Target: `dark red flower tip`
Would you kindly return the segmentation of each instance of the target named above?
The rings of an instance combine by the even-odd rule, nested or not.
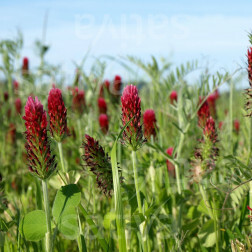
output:
[[[108,93],[110,90],[110,84],[109,80],[105,80],[104,82],[100,87],[99,97],[104,97],[104,89],[106,89]]]
[[[101,97],[98,98],[98,103],[99,113],[102,114],[106,114],[107,112],[107,105],[105,99]]]
[[[111,166],[110,159],[101,146],[100,146],[98,141],[88,135],[85,135],[85,137],[83,141],[83,146],[85,153],[82,157],[86,164],[90,169],[90,171],[94,173],[96,175],[96,179],[98,186],[104,194],[109,195],[110,195],[113,189],[112,167]]]
[[[248,75],[249,83],[252,89],[252,48],[251,46],[248,50],[247,56],[248,60]]]
[[[155,111],[151,109],[149,109],[145,111],[143,115],[144,133],[145,138],[149,140],[150,140],[151,136],[156,137],[156,131],[157,127],[156,122]]]
[[[217,118],[216,105],[216,101],[219,97],[219,94],[217,90],[215,92],[209,95],[207,99],[207,103],[208,103],[211,116],[216,119]]]
[[[213,143],[215,143],[217,140],[217,134],[215,126],[215,122],[213,118],[211,116],[207,119],[205,127],[203,130],[203,133],[205,136],[206,137]]]
[[[18,81],[14,80],[13,85],[15,91],[18,92],[19,86],[19,85]]]
[[[38,177],[41,179],[46,179],[51,176],[56,168],[55,160],[55,156],[51,154],[50,145],[48,140],[47,131],[47,117],[46,112],[43,108],[43,106],[36,96],[34,101],[32,97],[28,97],[28,99],[25,108],[25,116],[22,118],[25,120],[26,132],[25,131],[26,138],[26,142],[25,147],[27,152],[28,166],[30,171],[33,175]]]
[[[170,102],[173,106],[174,102],[177,102],[177,93],[174,89],[170,94]]]
[[[207,101],[205,101],[201,106],[198,111],[197,113],[198,115],[198,125],[203,128],[204,128],[206,123],[207,118],[211,117],[210,116],[210,112],[209,105]],[[198,102],[199,106],[202,102],[203,100],[200,96],[199,100],[199,104]]]
[[[147,140],[143,138],[143,134],[141,122],[141,100],[139,96],[138,95],[138,90],[136,86],[132,85],[129,85],[124,88],[123,93],[121,97],[122,109],[122,120],[123,126],[128,125],[124,131],[123,134],[123,142],[134,150],[136,150],[142,146],[142,144]]]
[[[23,76],[28,75],[29,71],[29,59],[26,57],[23,58],[22,72]]]
[[[109,80],[105,80],[104,82],[104,86],[109,90],[110,86],[110,81]]]
[[[21,99],[20,98],[16,98],[15,103],[16,112],[17,114],[21,114],[22,110],[22,106]]]
[[[99,121],[100,127],[103,133],[106,134],[107,134],[109,126],[108,116],[105,114],[101,114],[99,117]]]
[[[247,205],[247,209],[250,211],[252,211],[252,210],[249,205],[248,207]]]
[[[50,132],[52,136],[57,142],[61,142],[63,138],[67,135],[67,110],[64,103],[61,90],[56,88],[52,88],[49,93],[48,100],[48,112],[50,119]]]
[[[175,167],[167,158],[166,162],[167,164],[167,168],[169,175],[175,178],[176,176],[175,171]],[[174,148],[173,147],[169,147],[166,151],[166,153],[170,156],[172,156]]]
[[[7,102],[9,98],[9,93],[8,92],[4,92],[4,101]]]
[[[75,87],[72,91],[73,98],[72,101],[72,105],[73,111],[77,112],[80,115],[82,115],[84,112],[86,108],[85,97],[85,92],[83,90],[79,90],[78,87]]]
[[[240,129],[240,121],[237,119],[235,119],[233,123],[234,127],[236,133],[238,134]]]
[[[122,80],[120,76],[118,75],[116,75],[114,79],[113,90],[115,95],[119,95],[121,91],[122,84]]]

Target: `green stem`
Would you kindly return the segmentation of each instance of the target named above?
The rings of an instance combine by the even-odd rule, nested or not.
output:
[[[62,169],[62,170],[66,175],[66,171],[64,163],[63,154],[62,143],[60,142],[58,142],[58,146],[60,158]]]
[[[50,252],[52,251],[51,234],[51,226],[50,211],[49,202],[48,193],[47,182],[46,180],[42,180],[42,185],[44,200],[44,205],[46,216],[47,231],[45,241],[46,248],[46,252]]]
[[[79,208],[80,210],[84,216],[84,217],[88,224],[91,229],[92,233],[96,236],[99,243],[102,248],[103,251],[108,251],[108,246],[106,241],[98,229],[96,225],[93,221],[90,214],[88,213],[82,205],[81,203],[79,206]]]
[[[136,165],[136,151],[132,151],[132,158],[133,168],[134,178],[136,193],[137,200],[139,211],[139,213],[142,213],[142,207],[140,193],[139,186],[138,175]]]
[[[233,83],[231,80],[230,84],[230,88],[229,105],[229,143],[231,147],[231,152],[233,155],[233,143],[232,138],[233,140],[232,136],[233,128]]]

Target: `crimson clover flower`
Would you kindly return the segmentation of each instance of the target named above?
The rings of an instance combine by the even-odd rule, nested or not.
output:
[[[105,195],[109,195],[110,196],[113,189],[112,167],[110,161],[110,159],[107,153],[105,153],[104,149],[100,146],[98,141],[88,135],[85,135],[85,139],[83,141],[83,147],[85,152],[83,156],[82,157],[86,164],[90,169],[90,171],[94,173],[96,176],[97,185]]]
[[[20,98],[16,98],[15,103],[16,112],[17,114],[21,114],[22,110],[22,106],[21,99]]]
[[[48,139],[47,132],[47,117],[46,112],[43,108],[43,106],[36,96],[34,101],[32,97],[28,97],[28,99],[25,108],[25,115],[23,118],[25,121],[26,132],[25,130],[26,142],[25,147],[27,152],[27,156],[28,166],[31,173],[35,176],[39,178],[44,180],[50,177],[56,168],[55,157],[56,156],[51,154],[50,144]]]
[[[250,88],[246,89],[247,100],[246,105],[245,105],[248,112],[247,116],[252,116],[252,48],[251,46],[248,50],[248,56],[247,54],[248,62],[248,70],[247,68],[248,74],[248,78],[250,86]]]
[[[151,109],[148,109],[144,112],[143,117],[144,131],[144,135],[146,139],[150,140],[151,136],[156,137],[156,131],[157,127],[156,122],[155,111]]]
[[[177,93],[174,89],[170,94],[170,102],[173,106],[174,102],[177,102]]]
[[[206,174],[214,169],[218,154],[219,154],[219,150],[216,144],[218,141],[217,137],[217,132],[214,119],[210,116],[206,121],[205,128],[204,126],[203,133],[203,137],[200,141],[199,139],[200,145],[195,150],[194,157],[192,161],[192,163],[193,169],[191,170],[192,174],[192,178],[195,182],[199,182],[205,174]]]
[[[209,105],[207,101],[205,101],[201,106],[198,111],[197,113],[198,117],[198,125],[202,128],[204,128],[207,120],[210,116],[210,112]],[[203,100],[200,96],[199,100],[199,104],[201,104]]]
[[[138,90],[136,86],[132,85],[129,85],[124,88],[123,93],[121,97],[122,109],[122,119],[123,127],[127,125],[127,126],[123,132],[123,143],[128,146],[134,151],[135,151],[142,146],[142,145],[146,140],[143,136],[143,134],[141,122],[141,100],[139,96],[138,95]]]
[[[49,93],[48,100],[48,112],[50,119],[50,132],[52,136],[57,142],[61,142],[64,137],[67,133],[67,110],[64,103],[61,90],[56,88],[52,88]]]
[[[108,116],[105,114],[101,114],[99,117],[99,121],[100,127],[103,133],[106,134],[107,134],[109,126]]]
[[[107,105],[105,99],[101,97],[98,98],[98,103],[99,113],[102,114],[106,114],[107,112]]]
[[[28,76],[29,72],[29,59],[26,57],[23,58],[22,73],[23,76]]]

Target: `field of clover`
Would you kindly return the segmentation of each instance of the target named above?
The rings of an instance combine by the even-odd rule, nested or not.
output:
[[[87,55],[81,63],[75,65],[76,71],[72,80],[67,79],[60,66],[50,64],[46,59],[47,53],[52,53],[47,46],[37,40],[36,51],[40,64],[36,67],[28,57],[21,58],[23,43],[22,35],[18,34],[17,39],[0,41],[1,70],[0,96],[0,251],[121,251],[204,251],[251,251],[252,215],[252,49],[250,35],[248,41],[248,47],[244,49],[244,66],[231,72],[219,71],[215,73],[195,61],[176,66],[166,59],[157,60],[154,56],[146,63],[133,56],[113,58],[108,56],[94,59],[89,72],[85,70]],[[117,75],[105,80],[104,75],[107,63],[112,62],[124,67],[131,79]],[[244,81],[248,85],[246,90],[239,88]]]

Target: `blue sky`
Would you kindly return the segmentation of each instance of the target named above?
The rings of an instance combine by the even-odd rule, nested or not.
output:
[[[1,0],[0,17],[0,39],[15,37],[17,27],[24,33],[24,45],[23,56],[28,56],[31,60],[31,64],[37,65],[38,61],[34,53],[34,40],[42,38],[42,30],[45,13],[48,12],[48,21],[46,37],[46,41],[51,47],[46,59],[53,63],[60,63],[67,72],[73,72],[73,61],[79,63],[89,49],[91,56],[109,55],[114,56],[134,55],[146,60],[152,55],[166,57],[176,64],[196,59],[209,63],[210,68],[214,70],[223,68],[231,71],[244,64],[248,42],[247,33],[252,30],[252,1],[187,1],[183,0],[173,1],[137,1],[130,0],[122,2],[118,1],[71,1],[67,0],[55,1],[44,0],[30,1],[11,1]],[[115,74],[121,69],[114,63],[109,63],[107,75]]]

